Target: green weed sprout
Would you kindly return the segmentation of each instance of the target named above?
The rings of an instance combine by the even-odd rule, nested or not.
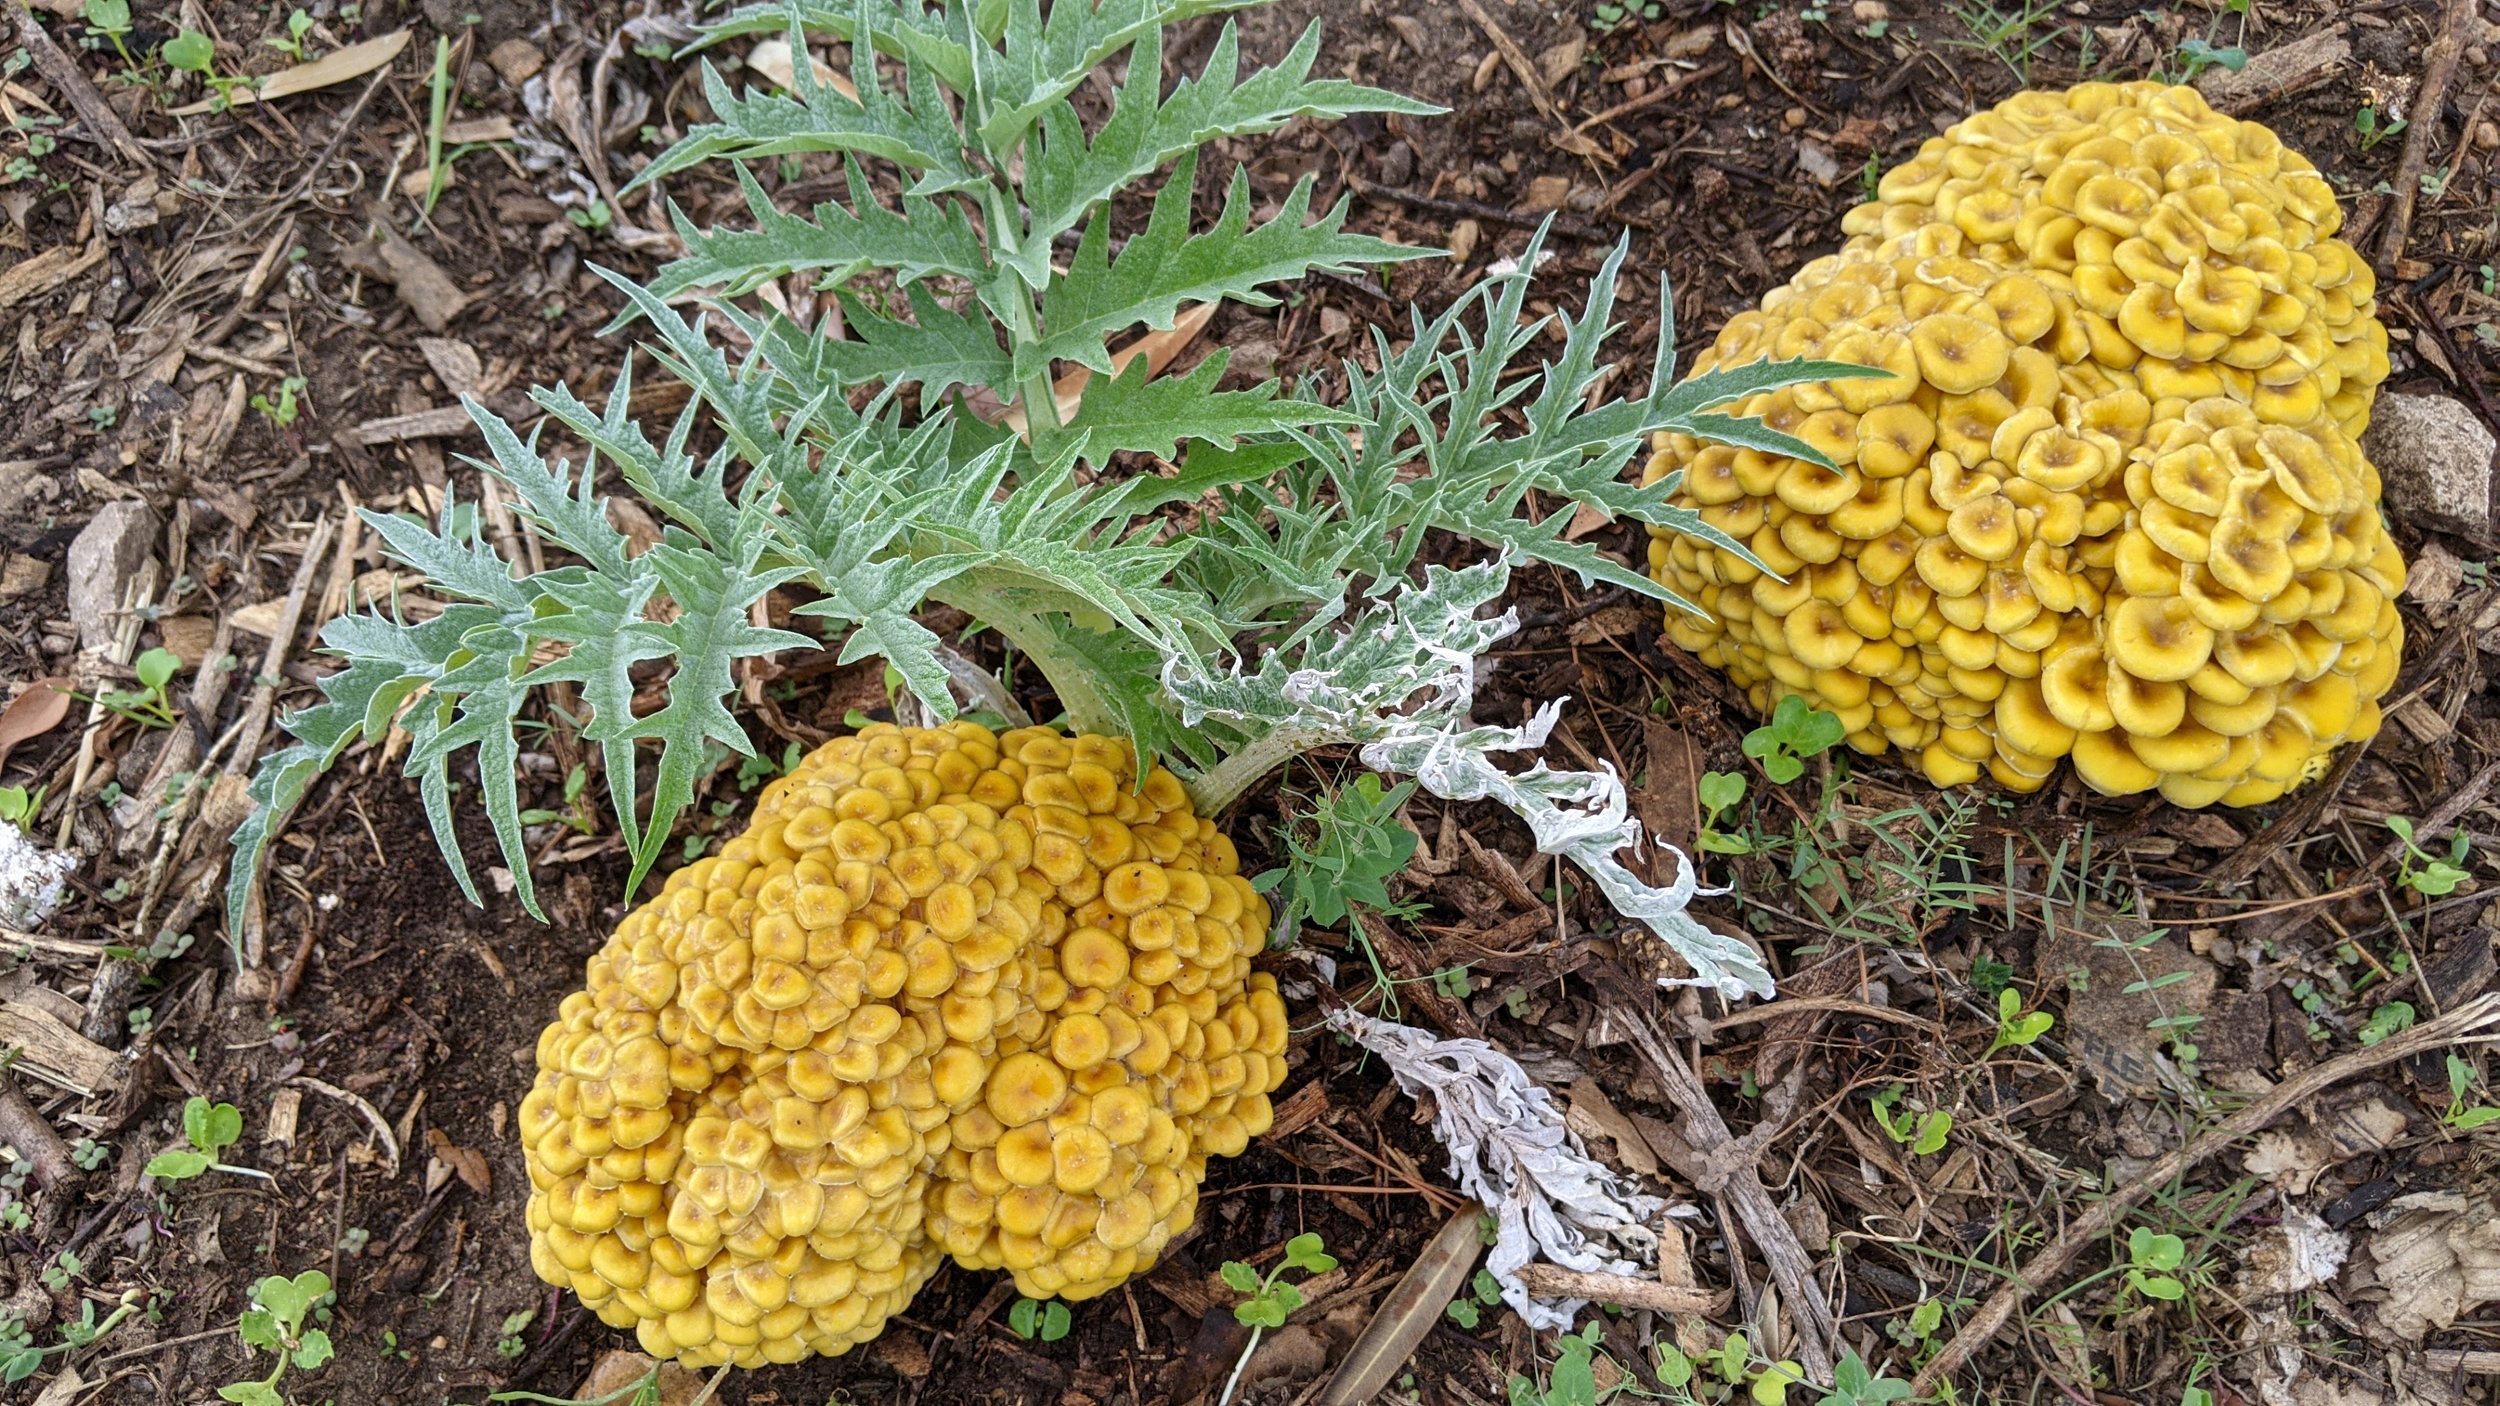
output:
[[[72,692],[71,697],[97,704],[141,726],[154,729],[171,728],[176,721],[166,689],[185,663],[179,655],[164,647],[155,647],[141,653],[132,665],[140,688],[91,696]]]
[[[306,40],[316,21],[307,11],[297,8],[288,15],[285,35],[268,37],[263,42],[272,48],[286,55],[295,63],[302,63],[310,57]]]
[[[0,787],[0,820],[26,827],[40,810],[48,788],[39,786],[31,790],[22,786]]]
[[[239,1110],[232,1104],[212,1104],[205,1097],[193,1096],[185,1102],[183,1117],[184,1134],[190,1146],[157,1154],[144,1168],[148,1176],[162,1182],[192,1179],[212,1170],[271,1180],[267,1172],[222,1163],[218,1158],[241,1138],[244,1124]]]
[[[159,52],[165,63],[174,69],[195,74],[212,90],[212,107],[221,112],[232,106],[236,93],[257,90],[258,79],[218,73],[216,69],[213,41],[204,33],[186,29],[164,43]]]
[[[1499,1304],[1501,1300],[1501,1285],[1489,1270],[1479,1269],[1466,1287],[1445,1306],[1445,1314],[1462,1329],[1474,1330],[1480,1325],[1482,1312]]]
[[[1730,1333],[1717,1351],[1689,1357],[1671,1343],[1659,1342],[1653,1355],[1660,1382],[1689,1402],[1723,1403],[1733,1401],[1739,1388],[1752,1406],[1785,1406],[1787,1389],[1805,1381],[1803,1365],[1789,1360],[1757,1364],[1745,1333]],[[1542,1403],[1531,1397],[1526,1406],[1565,1406],[1550,1394]],[[1512,1390],[1513,1406],[1521,1406],[1516,1378]],[[1554,1381],[1562,1382],[1562,1363],[1558,1361]],[[1569,1336],[1560,1344],[1567,1356],[1571,1353]],[[1587,1331],[1593,1338],[1597,1330],[1594,1324]]]
[[[268,1378],[220,1386],[218,1396],[239,1406],[288,1406],[276,1386],[290,1366],[301,1371],[317,1370],[334,1356],[331,1340],[322,1328],[306,1326],[331,1292],[331,1279],[320,1270],[309,1270],[291,1278],[272,1274],[254,1286],[253,1306],[242,1312],[237,1324],[244,1344],[278,1354]]]
[[[275,427],[283,430],[292,426],[301,415],[297,397],[309,385],[306,377],[291,374],[280,381],[275,401],[263,393],[254,393],[249,400],[250,408],[261,414]]]
[[[2452,1052],[2446,1056],[2447,1078],[2452,1097],[2451,1103],[2442,1118],[2443,1125],[2460,1132],[2470,1132],[2500,1120],[2500,1107],[2479,1105],[2470,1107],[2465,1103],[2473,1082],[2473,1069],[2469,1062]]]
[[[1946,1144],[1953,1120],[1949,1112],[1941,1109],[1915,1113],[1905,1109],[1896,1111],[1906,1091],[1904,1084],[1896,1083],[1869,1099],[1872,1117],[1894,1143],[1909,1146],[1914,1155],[1931,1155],[1941,1150]]]
[[[2398,836],[2405,849],[2400,859],[2399,885],[2426,897],[2438,897],[2450,894],[2471,876],[2464,866],[2471,852],[2471,838],[2461,827],[2451,835],[2448,855],[2443,860],[2416,844],[2414,822],[2408,817],[2392,815],[2385,818],[2387,827]]]
[[[1325,928],[1345,924],[1351,938],[1370,964],[1387,1013],[1397,1012],[1394,984],[1363,926],[1365,912],[1401,919],[1421,911],[1419,904],[1397,902],[1387,891],[1387,880],[1403,871],[1419,845],[1419,836],[1398,819],[1399,810],[1418,788],[1412,780],[1384,788],[1378,776],[1367,773],[1317,799],[1285,832],[1286,864],[1253,877],[1253,887],[1273,895],[1277,911],[1274,945],[1292,945],[1306,921]]]
[[[1338,1260],[1325,1252],[1323,1238],[1316,1232],[1307,1232],[1291,1237],[1277,1266],[1262,1278],[1252,1266],[1239,1261],[1224,1262],[1219,1272],[1224,1284],[1249,1297],[1233,1309],[1236,1320],[1251,1327],[1251,1334],[1218,1402],[1224,1406],[1233,1398],[1241,1375],[1265,1330],[1280,1327],[1307,1301],[1300,1289],[1282,1278],[1288,1270],[1299,1270],[1310,1276],[1336,1269]]]
[[[1836,1365],[1833,1389],[1816,1401],[1815,1406],[1886,1406],[1890,1403],[1908,1401],[1913,1390],[1910,1383],[1884,1377],[1869,1367],[1854,1350],[1849,1350]]]
[[[1542,1387],[1531,1377],[1515,1375],[1508,1380],[1509,1406],[1595,1406],[1614,1397],[1629,1385],[1628,1379],[1602,1391],[1596,1381],[1593,1364],[1601,1328],[1593,1322],[1578,1335],[1565,1333],[1557,1341],[1557,1357]]]
[[[2354,125],[2363,152],[2370,151],[2383,141],[2400,133],[2410,124],[2402,117],[2383,116],[2379,107],[2374,104],[2364,104],[2355,112]]]
[[[1015,1335],[1028,1341],[1057,1342],[1066,1337],[1072,1326],[1072,1316],[1066,1304],[1059,1300],[1040,1301],[1030,1298],[1019,1298],[1009,1311],[1007,1325]]]
[[[1722,831],[1718,828],[1721,818],[1741,802],[1747,790],[1746,778],[1740,773],[1706,771],[1696,785],[1696,797],[1704,813],[1696,844],[1705,852],[1738,855],[1751,854],[1755,848],[1752,839],[1745,835]]]
[[[97,1321],[95,1301],[81,1298],[79,1318],[60,1324],[61,1341],[50,1347],[36,1346],[22,1319],[13,1313],[0,1317],[0,1384],[13,1385],[25,1380],[41,1369],[44,1358],[52,1354],[72,1352],[92,1345],[142,1309],[148,1297],[143,1290],[126,1291],[118,1305],[103,1320]]]
[[[109,42],[120,58],[125,72],[136,72],[136,65],[124,41],[132,30],[132,15],[129,0],[86,0],[82,10],[82,17],[91,38],[99,38]]]
[[[1843,741],[1846,727],[1837,716],[1811,707],[1802,697],[1793,694],[1781,697],[1770,722],[1749,732],[1741,743],[1744,754],[1755,759],[1772,782],[1785,785],[1803,774],[1805,759],[1819,755]]]
[[[2185,1245],[2181,1237],[2138,1226],[2131,1230],[2128,1241],[2129,1262],[2125,1272],[2125,1285],[2148,1298],[2166,1302],[2175,1302],[2185,1297],[2185,1285],[2171,1272],[2179,1270],[2185,1259]]]
[[[1996,1003],[1999,1023],[1994,1039],[1981,1056],[1983,1060],[2000,1049],[2011,1047],[2030,1047],[2054,1026],[2054,1016],[2045,1011],[2022,1012],[2022,999],[2019,993],[2009,987],[1998,992]]]

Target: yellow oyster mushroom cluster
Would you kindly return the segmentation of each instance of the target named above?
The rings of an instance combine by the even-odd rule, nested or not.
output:
[[[1650,547],[1651,574],[1704,612],[1667,611],[1669,637],[1739,683],[1763,712],[1791,693],[1841,718],[1860,752],[1902,751],[1939,786],[1990,776],[2017,792],[2038,789],[2068,756],[2086,783],[2108,795],[2153,790],[2182,806],[2262,804],[2321,771],[2336,746],[2373,735],[2401,657],[2404,562],[2379,518],[2380,479],[2356,445],[2388,362],[2369,266],[2339,239],[2335,192],[2266,127],[2217,114],[2191,89],[2143,83],[2024,93],[1933,138],[1844,220],[1849,241],[1728,324],[1697,370],[1792,357],[1831,358],[1893,373],[1760,393],[1729,408],[1808,442],[1838,467],[1662,435],[1647,478],[1683,472],[1675,497],[1772,569],[1705,542],[1659,530]]]
[[[878,725],[823,746],[763,792],[747,832],[686,868],[619,926],[537,1045],[538,1079],[521,1106],[534,1268],[659,1355],[693,1366],[796,1361],[872,1339],[950,1254],[969,1268],[1009,1268],[1028,1296],[1092,1297],[1144,1269],[1192,1218],[1208,1157],[1236,1155],[1273,1120],[1269,1096],[1285,1076],[1286,1013],[1271,976],[1249,970],[1270,916],[1227,839],[1193,814],[1178,779],[1158,767],[1139,780],[1126,741],[962,724],[929,730]]]

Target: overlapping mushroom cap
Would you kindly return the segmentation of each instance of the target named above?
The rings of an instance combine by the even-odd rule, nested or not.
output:
[[[1667,611],[1669,637],[1739,683],[1761,711],[1793,693],[1842,718],[1859,751],[1905,750],[1937,785],[1989,775],[2019,792],[2041,787],[2064,756],[2102,793],[2160,792],[2182,806],[2261,804],[2318,772],[2337,745],[2372,735],[2401,654],[2404,563],[2379,518],[2380,480],[2355,443],[2389,364],[2368,266],[2333,234],[2341,219],[2332,188],[2263,126],[2216,114],[2193,89],[2141,83],[2024,93],[1935,137],[1844,219],[1850,241],[1732,320],[1695,369],[1812,356],[1884,368],[1894,375],[1782,389],[1729,407],[1807,441],[1838,467],[1664,435],[1647,477],[1684,473],[1676,496],[1760,560],[1661,530],[1650,545],[1651,574],[1705,612]]]
[[[872,1339],[950,1253],[970,1268],[1007,1267],[1028,1296],[1092,1297],[1145,1268],[1192,1217],[1208,1156],[1237,1154],[1272,1121],[1268,1096],[1284,1078],[1285,1013],[1271,976],[1249,971],[1269,917],[1213,823],[1193,817],[1177,779],[1157,768],[1140,785],[1125,741],[961,724],[939,729],[872,728],[825,745],[764,791],[747,832],[685,869],[620,925],[538,1043],[539,1078],[521,1108],[534,1268],[660,1355],[693,1365],[790,1361]]]

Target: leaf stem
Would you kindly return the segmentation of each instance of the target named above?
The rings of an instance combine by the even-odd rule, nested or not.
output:
[[[1093,665],[1073,650],[1068,649],[1048,624],[1036,615],[1016,608],[999,594],[978,585],[967,576],[945,583],[931,592],[931,598],[961,610],[993,628],[1037,667],[1060,699],[1072,732],[1117,735],[1123,730],[1117,714],[1108,702],[1109,694]]]
[[[1257,781],[1298,755],[1316,748],[1347,740],[1335,733],[1317,728],[1279,727],[1262,734],[1229,755],[1205,772],[1182,776],[1194,813],[1205,818],[1217,815]]]
[[[1254,1325],[1252,1332],[1218,1402],[1218,1406],[1229,1406],[1243,1373],[1257,1346],[1264,1330],[1263,1325]]]

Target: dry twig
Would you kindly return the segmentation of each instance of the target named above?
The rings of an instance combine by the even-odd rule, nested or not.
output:
[[[2471,26],[2479,10],[2479,0],[2446,0],[2442,20],[2427,53],[2426,73],[2416,93],[2404,148],[2392,184],[2393,195],[2380,236],[2376,263],[2382,274],[2391,275],[2408,242],[2421,183],[2440,124],[2440,115]]]

